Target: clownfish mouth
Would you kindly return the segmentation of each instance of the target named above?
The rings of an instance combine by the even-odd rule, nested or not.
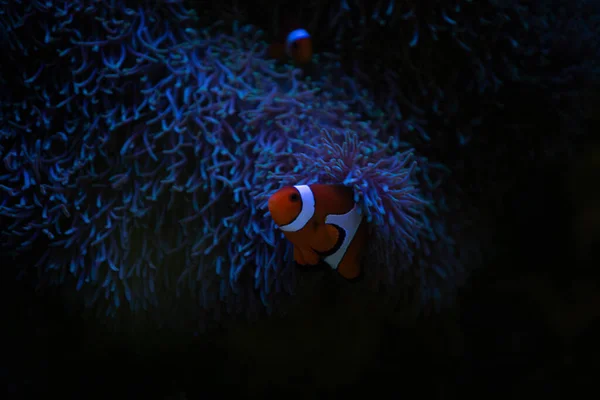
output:
[[[334,224],[328,224],[330,225],[337,229],[338,233],[338,240],[337,240],[335,245],[330,249],[326,251],[318,251],[311,247],[311,249],[321,257],[324,258],[332,255],[336,253],[341,247],[344,242],[346,235],[346,231],[339,226]]]

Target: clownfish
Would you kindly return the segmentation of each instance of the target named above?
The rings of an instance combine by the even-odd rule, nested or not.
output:
[[[284,35],[279,37],[277,41],[269,46],[268,51],[269,57],[279,60],[283,60],[287,57],[291,58],[297,64],[302,65],[310,63],[313,55],[312,40],[308,31],[295,24],[289,24],[285,24],[286,29],[283,29]]]
[[[268,199],[268,208],[272,218],[284,235],[293,245],[293,255],[296,262],[301,265],[316,265],[322,260],[346,279],[353,279],[361,276],[361,256],[367,237],[366,225],[357,205],[353,199],[353,189],[342,185],[312,184],[281,188]]]

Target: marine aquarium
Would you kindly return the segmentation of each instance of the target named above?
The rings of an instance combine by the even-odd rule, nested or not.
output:
[[[143,312],[162,316],[160,309],[171,309],[180,303],[196,305],[195,319],[275,311],[294,293],[299,273],[289,245],[266,212],[267,197],[284,186],[319,183],[346,185],[370,235],[361,245],[361,270],[371,286],[405,298],[409,291],[415,305],[442,305],[464,277],[468,255],[477,250],[460,232],[469,219],[459,222],[448,217],[462,211],[452,194],[447,195],[449,169],[419,153],[411,143],[421,141],[426,132],[411,120],[380,106],[358,77],[343,71],[334,53],[314,54],[315,68],[308,77],[298,64],[270,59],[260,31],[251,25],[217,23],[203,27],[195,13],[179,1],[143,3],[137,9],[125,2],[67,3],[49,6],[44,3],[12,3],[4,17],[8,52],[25,67],[20,74],[21,85],[3,94],[3,247],[14,255],[33,251],[41,257],[27,273],[39,273],[40,285],[61,284],[82,292],[87,305],[110,317],[119,312]],[[30,37],[40,39],[27,46]]]
[[[173,330],[205,331],[207,327],[237,322],[277,320],[319,287],[363,288],[378,295],[392,315],[400,309],[419,315],[436,314],[455,303],[458,290],[471,275],[500,253],[490,223],[501,219],[498,205],[519,176],[526,176],[532,165],[561,157],[569,160],[582,131],[586,89],[599,80],[599,11],[592,1],[376,1],[342,0],[297,2],[258,0],[251,5],[236,1],[132,0],[50,1],[0,0],[0,35],[3,60],[0,70],[0,252],[11,279],[33,280],[39,292],[59,288],[67,304],[80,305],[120,331],[142,319]]]

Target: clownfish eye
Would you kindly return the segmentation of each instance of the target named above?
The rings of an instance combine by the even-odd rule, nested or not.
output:
[[[299,195],[296,193],[294,193],[290,195],[289,198],[291,202],[295,202],[299,201]]]

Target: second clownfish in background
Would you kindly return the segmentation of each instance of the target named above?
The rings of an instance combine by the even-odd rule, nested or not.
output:
[[[361,257],[367,238],[367,227],[357,205],[354,201],[353,189],[342,185],[334,185],[315,184],[284,187],[271,196],[268,202],[268,207],[272,218],[287,239],[293,244],[294,260],[301,265],[316,265],[322,260],[346,279],[353,279],[361,276]]]
[[[309,64],[312,60],[313,52],[311,37],[307,30],[297,24],[288,22],[283,24],[276,41],[269,46],[268,51],[269,57],[278,60],[283,61],[289,58],[295,63],[299,65]]]

